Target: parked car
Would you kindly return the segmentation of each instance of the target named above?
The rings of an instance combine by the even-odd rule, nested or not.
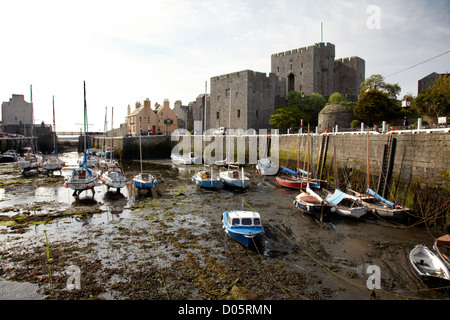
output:
[[[225,135],[228,128],[224,127],[219,127],[215,132],[214,130],[214,134],[217,135]]]

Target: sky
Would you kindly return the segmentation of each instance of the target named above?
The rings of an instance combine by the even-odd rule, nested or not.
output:
[[[362,0],[345,1],[267,0],[166,0],[162,1],[148,0],[107,1],[99,0],[57,1],[41,0],[0,0],[0,102],[9,101],[13,94],[23,94],[26,101],[30,102],[30,84],[32,88],[35,123],[53,123],[52,97],[55,97],[56,131],[79,131],[83,126],[84,95],[82,82],[86,81],[86,96],[89,130],[103,131],[107,107],[108,128],[124,123],[128,105],[134,108],[136,102],[149,98],[152,105],[169,99],[171,108],[178,99],[186,106],[199,95],[210,91],[210,78],[247,69],[270,74],[271,54],[313,45],[321,41],[321,23],[323,23],[323,41],[335,44],[335,58],[358,56],[365,60],[366,78],[373,74],[382,74],[388,83],[398,83],[402,89],[399,99],[406,94],[417,95],[417,81],[432,72],[445,73],[450,71],[450,0],[419,1],[415,0],[366,1]]]

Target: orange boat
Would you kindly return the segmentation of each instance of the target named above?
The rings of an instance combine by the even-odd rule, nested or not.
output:
[[[450,259],[449,261],[450,253],[450,235],[448,234],[435,239],[434,248],[438,255],[448,268],[450,269]]]

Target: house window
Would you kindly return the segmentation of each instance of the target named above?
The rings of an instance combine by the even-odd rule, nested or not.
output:
[[[151,122],[151,119],[149,115],[148,118],[148,122]]]
[[[237,112],[237,117],[240,118],[240,109],[238,109]]]
[[[139,122],[141,122],[141,116],[139,116]]]
[[[163,116],[163,112],[161,112],[161,116]]]

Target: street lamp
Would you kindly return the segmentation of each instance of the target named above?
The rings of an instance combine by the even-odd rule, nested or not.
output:
[[[404,122],[403,120],[403,125],[405,128],[408,124],[407,117],[407,110],[411,105],[411,101],[409,101],[407,96],[406,95],[402,101],[402,107],[405,111]]]

